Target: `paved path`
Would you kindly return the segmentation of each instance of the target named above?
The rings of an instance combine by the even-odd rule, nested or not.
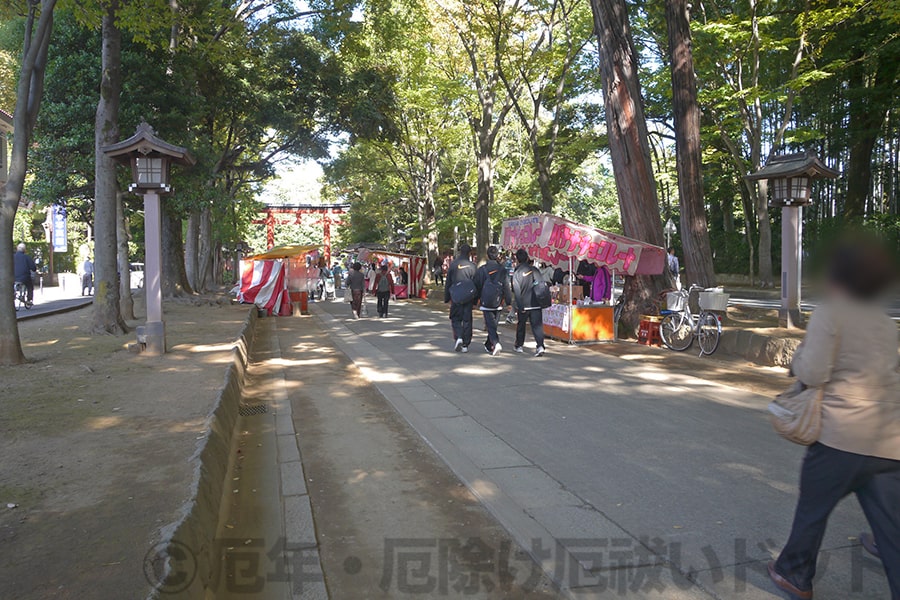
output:
[[[494,359],[480,351],[478,339],[469,354],[453,354],[446,313],[408,304],[395,304],[388,319],[349,320],[346,303],[316,303],[314,310],[337,344],[522,545],[528,546],[569,597],[582,598],[777,598],[765,574],[765,564],[783,545],[791,522],[802,449],[776,438],[764,414],[767,397],[580,348],[551,343],[543,360],[507,352]],[[834,513],[825,542],[816,588],[818,600],[887,599],[888,591],[880,564],[863,555],[855,537],[868,527],[855,501],[847,500]],[[502,338],[509,349],[512,330],[504,329]]]
[[[19,309],[16,314],[17,320],[20,321],[76,309],[89,305],[93,302],[93,296],[81,296],[80,280],[77,275],[66,273],[59,275],[61,285],[50,287],[36,287],[34,291],[34,305],[29,309]]]

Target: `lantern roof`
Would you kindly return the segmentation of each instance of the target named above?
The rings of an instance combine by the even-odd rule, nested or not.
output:
[[[13,115],[2,109],[0,109],[0,132],[5,133],[13,133],[14,126]]]
[[[828,167],[812,152],[803,152],[790,154],[774,156],[764,166],[754,173],[749,174],[744,177],[749,180],[776,179],[804,175],[811,178],[827,178],[834,179],[840,177],[840,172]]]
[[[134,135],[125,140],[102,148],[103,152],[118,162],[125,164],[130,164],[132,157],[141,156],[154,158],[159,157],[166,157],[173,163],[188,166],[194,165],[196,160],[187,149],[170,144],[157,137],[154,130],[146,121],[142,121],[138,126]]]

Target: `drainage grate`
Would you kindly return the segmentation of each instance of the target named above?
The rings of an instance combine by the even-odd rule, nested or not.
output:
[[[267,406],[264,402],[259,404],[241,404],[239,407],[239,412],[240,416],[250,416],[264,414],[267,412]]]

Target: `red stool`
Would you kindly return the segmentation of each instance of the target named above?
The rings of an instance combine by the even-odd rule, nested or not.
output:
[[[657,316],[647,315],[642,315],[639,323],[638,338],[638,343],[645,345],[654,345],[661,346],[660,327],[661,318]]]

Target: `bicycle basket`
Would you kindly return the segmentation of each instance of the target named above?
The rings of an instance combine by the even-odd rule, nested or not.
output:
[[[670,292],[666,294],[666,308],[670,311],[680,311],[684,310],[685,304],[685,296],[680,292]]]
[[[726,312],[730,294],[714,291],[703,291],[699,293],[699,305],[702,310]]]

